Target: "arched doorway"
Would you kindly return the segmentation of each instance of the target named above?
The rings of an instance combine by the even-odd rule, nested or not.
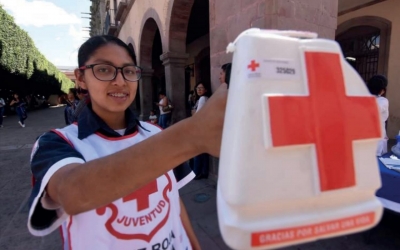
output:
[[[195,58],[195,67],[197,74],[195,74],[196,82],[203,82],[206,84],[211,86],[211,76],[210,67],[211,69],[210,60],[210,47],[205,47]]]
[[[157,30],[154,37],[152,51],[152,64],[153,74],[152,78],[153,96],[152,94],[153,100],[159,101],[158,100],[159,97],[158,94],[161,91],[165,92],[166,91],[165,80],[165,70],[161,60],[160,61],[160,57],[162,53],[162,47],[161,36],[159,30]],[[154,109],[158,109],[158,106],[154,105],[153,106]]]
[[[337,39],[343,51],[345,58],[356,70],[364,80],[364,81],[368,81],[372,76],[378,73],[379,58],[380,52],[380,43],[381,41],[380,30],[374,27],[370,26],[359,26],[350,29],[339,36]]]
[[[168,52],[162,55],[167,75],[166,82],[167,94],[171,95],[176,108],[173,115],[173,121],[177,121],[186,117],[191,113],[188,110],[187,99],[189,92],[200,79],[206,83],[210,83],[209,53],[201,52],[205,49],[209,51],[210,44],[209,33],[209,0],[174,0],[172,6],[168,37]],[[207,62],[208,64],[208,72],[207,69]]]
[[[192,74],[191,86],[189,86],[192,91],[194,86],[198,81],[203,83],[209,91],[211,91],[210,52],[209,25],[209,1],[199,0],[195,0],[191,12],[187,31],[186,46],[186,51],[189,55],[189,63],[194,63],[194,74]],[[188,93],[185,95],[188,96]]]
[[[140,115],[141,111],[140,106],[140,91],[137,91],[135,99],[136,100],[132,103],[131,108],[135,113],[136,115]],[[134,62],[137,66],[137,62],[136,53],[134,47],[132,43],[128,43],[128,47],[133,51],[134,57]]]
[[[339,25],[337,31],[336,39],[341,46],[344,55],[347,61],[355,68],[362,78],[366,81],[375,74],[382,74],[387,75],[390,43],[391,26],[391,22],[385,19],[378,17],[367,16],[363,17],[360,17],[349,20]]]
[[[142,79],[139,85],[140,103],[141,112],[139,118],[142,120],[147,120],[151,110],[155,109],[158,106],[154,106],[154,102],[158,101],[157,93],[162,87],[157,79],[161,79],[165,73],[164,66],[160,60],[160,56],[162,53],[162,41],[158,25],[154,18],[150,17],[144,22],[140,42],[140,65],[143,70],[142,75]]]

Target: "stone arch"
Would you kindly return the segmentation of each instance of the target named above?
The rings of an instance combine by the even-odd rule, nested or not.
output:
[[[137,64],[138,63],[137,58],[137,56],[136,51],[137,51],[134,40],[133,39],[131,36],[129,36],[126,41],[126,43],[130,48],[133,52],[135,57],[134,60],[135,64]]]
[[[210,68],[209,68],[207,72],[201,72],[204,70],[201,64],[204,60],[208,60],[208,65],[210,66],[210,47],[207,47],[203,49],[195,56],[195,71],[200,73],[198,74],[196,74],[196,83],[200,81],[206,82],[205,83],[209,88],[211,87],[211,83],[210,81],[211,77],[210,73]]]
[[[367,26],[379,29],[380,33],[379,61],[378,66],[378,73],[386,75],[388,74],[389,54],[390,49],[391,31],[392,25],[391,21],[381,17],[375,16],[363,16],[359,17],[353,18],[342,23],[338,25],[336,32],[336,40],[340,40],[342,36],[346,34],[347,31],[355,29],[358,27],[365,27]]]
[[[139,85],[140,105],[140,114],[139,118],[142,120],[146,120],[149,116],[150,112],[153,108],[153,99],[153,78],[154,74],[153,63],[153,49],[156,35],[160,34],[161,46],[161,51],[164,43],[162,33],[162,28],[161,24],[160,19],[157,13],[154,9],[150,8],[145,14],[142,20],[139,42],[139,58],[138,62],[142,69],[142,75],[141,84]]]
[[[186,39],[189,20],[191,12],[194,2],[194,0],[174,0],[171,6],[170,14],[168,15],[170,18],[169,23],[168,38],[168,51],[182,53],[186,53]]]
[[[160,31],[162,47],[165,43],[164,38],[162,31],[162,22],[161,22],[158,14],[155,9],[151,8],[146,11],[143,18],[141,26],[140,35],[139,41],[140,41],[139,57],[140,65],[145,68],[151,68],[151,54],[153,43],[154,38],[157,30]]]

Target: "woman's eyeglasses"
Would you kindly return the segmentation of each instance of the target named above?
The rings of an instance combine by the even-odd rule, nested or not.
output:
[[[82,70],[89,69],[91,68],[93,73],[96,78],[97,79],[101,81],[111,81],[115,79],[117,75],[118,70],[121,70],[122,75],[125,80],[127,81],[134,82],[140,80],[142,73],[142,71],[140,67],[132,65],[129,65],[121,67],[116,67],[112,65],[106,64],[93,64],[89,65],[83,66],[78,69]]]

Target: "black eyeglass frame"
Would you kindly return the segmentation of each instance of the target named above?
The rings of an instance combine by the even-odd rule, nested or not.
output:
[[[113,65],[104,63],[101,63],[97,64],[92,64],[83,66],[78,68],[80,70],[92,69],[92,72],[96,79],[97,79],[100,81],[114,81],[118,73],[118,70],[120,70],[123,77],[125,81],[134,82],[139,81],[142,77],[142,71],[143,71],[141,67],[134,65],[126,65],[122,67],[117,67]],[[115,68],[116,70],[114,76],[109,80],[105,80],[99,79],[96,75],[94,71],[94,67],[98,65],[107,65]],[[137,80],[133,81],[127,79],[124,74],[123,69],[126,67],[132,67],[132,66],[136,68],[140,71],[140,75]]]

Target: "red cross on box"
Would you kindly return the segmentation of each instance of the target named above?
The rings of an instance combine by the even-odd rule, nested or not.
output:
[[[305,59],[307,71],[309,96],[275,96],[268,99],[273,147],[315,144],[321,192],[354,186],[356,183],[352,141],[381,137],[381,131],[376,101],[374,97],[362,96],[346,96],[344,77],[341,66],[340,55],[335,53],[311,52],[305,52]]]
[[[248,64],[248,69],[251,69],[252,72],[256,71],[257,68],[260,67],[260,64],[258,63],[254,60],[253,59],[249,65]]]

